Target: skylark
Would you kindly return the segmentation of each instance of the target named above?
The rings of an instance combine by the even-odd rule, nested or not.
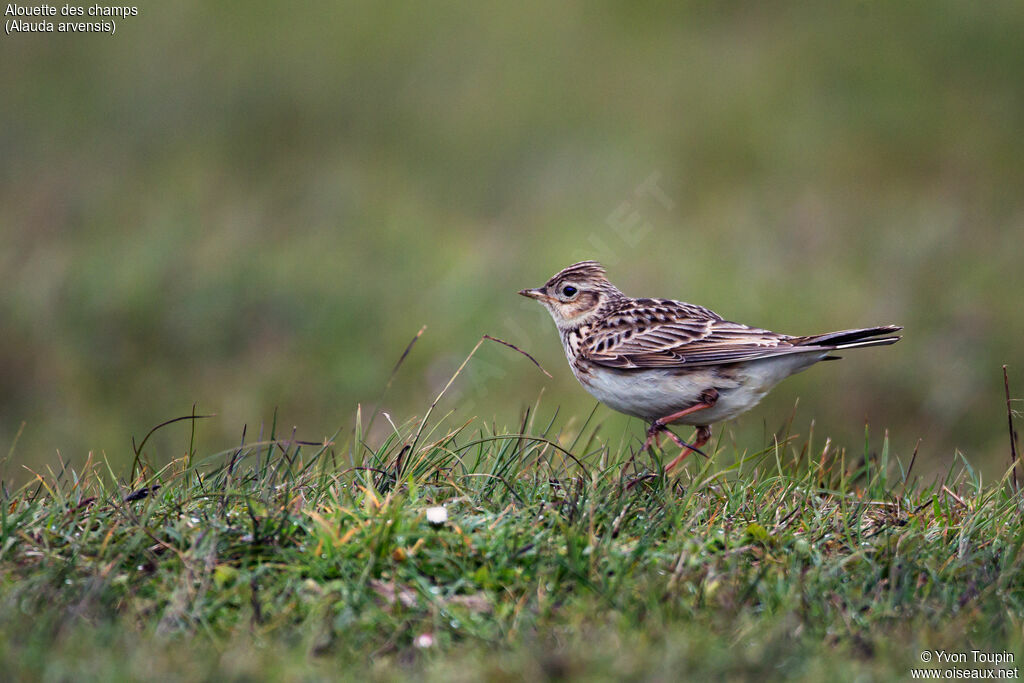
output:
[[[840,331],[810,336],[790,336],[727,321],[705,307],[673,300],[628,297],[607,280],[604,268],[597,261],[583,261],[563,269],[539,288],[521,290],[519,294],[542,302],[556,323],[570,367],[582,386],[601,402],[617,411],[649,421],[645,450],[659,433],[666,432],[683,451],[664,468],[666,472],[707,443],[711,435],[711,425],[734,417],[754,407],[778,382],[822,360],[833,359],[832,351],[896,343],[900,326],[891,325]],[[693,444],[686,444],[667,427],[674,423],[696,426]]]

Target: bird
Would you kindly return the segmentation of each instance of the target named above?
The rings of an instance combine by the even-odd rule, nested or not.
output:
[[[635,298],[627,296],[608,280],[605,268],[597,261],[585,260],[562,269],[540,287],[520,290],[519,294],[542,303],[555,321],[571,370],[581,385],[596,399],[616,411],[645,420],[649,425],[641,452],[648,450],[653,440],[666,432],[683,451],[663,468],[668,473],[694,451],[703,454],[700,449],[710,440],[712,424],[728,420],[754,408],[778,382],[823,360],[837,359],[835,351],[892,344],[900,340],[901,325],[890,325],[844,330],[809,336],[792,336],[729,321],[704,306],[663,298]],[[696,427],[691,444],[684,442],[668,427],[674,423]]]

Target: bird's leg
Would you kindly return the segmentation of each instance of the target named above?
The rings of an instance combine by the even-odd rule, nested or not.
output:
[[[655,420],[647,430],[647,437],[640,451],[641,453],[647,450],[651,446],[652,442],[660,449],[661,447],[661,432],[668,431],[667,428],[662,425],[657,425]]]
[[[669,430],[669,433],[673,435],[675,443],[683,449],[679,456],[678,456],[664,467],[666,474],[687,457],[692,452],[703,453],[700,449],[708,442],[711,436],[711,430],[710,426],[698,426],[695,432],[693,444],[686,444]]]
[[[705,457],[708,456],[698,449],[706,442],[706,439],[697,444],[696,439],[700,437],[696,431],[695,433],[695,440],[694,444],[688,444],[684,441],[670,429],[666,427],[664,432],[669,434],[670,437],[675,444],[682,449],[687,449],[694,450]],[[710,427],[706,428],[710,431]]]
[[[652,423],[651,430],[661,431],[669,424],[689,414],[712,407],[717,403],[719,392],[715,389],[711,388],[702,392],[699,403],[667,416],[657,419]]]
[[[672,440],[681,447],[686,444],[680,443],[679,437],[669,429],[669,425],[677,420],[693,413],[711,408],[718,400],[718,389],[709,389],[700,393],[700,402],[671,415],[653,421],[647,429],[647,439],[643,443],[640,454],[649,449],[650,443],[659,432],[668,431],[672,436]]]
[[[651,443],[661,431],[667,431],[675,443],[683,449],[682,453],[665,468],[666,473],[691,452],[695,451],[705,455],[698,449],[705,444],[710,437],[710,427],[699,428],[695,435],[696,440],[693,445],[686,444],[668,428],[669,424],[685,416],[714,406],[717,402],[719,395],[718,391],[712,387],[701,393],[700,402],[680,411],[653,421],[647,433],[647,438],[640,452],[648,449]]]
[[[663,425],[659,425],[657,421],[653,421],[647,431],[646,439],[640,451],[641,453],[649,449],[652,443],[657,439],[657,444],[660,449],[660,432],[666,429]]]

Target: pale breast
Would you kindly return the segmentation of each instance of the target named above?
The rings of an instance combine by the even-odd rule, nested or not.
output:
[[[722,382],[716,380],[713,369],[697,369],[684,373],[671,370],[656,369],[637,371],[620,371],[589,364],[581,368],[577,363],[571,363],[575,375],[586,390],[598,400],[619,412],[650,420],[676,412],[699,402],[701,393],[711,387]]]

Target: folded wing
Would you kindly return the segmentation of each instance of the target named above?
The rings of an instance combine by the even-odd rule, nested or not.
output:
[[[899,331],[900,327],[888,326],[851,330],[807,337],[789,336],[724,320],[710,310],[676,301],[640,299],[605,319],[604,324],[583,340],[581,351],[588,360],[605,367],[622,369],[645,368],[680,368],[732,363],[788,354],[887,344],[900,340],[898,336],[877,337]]]

